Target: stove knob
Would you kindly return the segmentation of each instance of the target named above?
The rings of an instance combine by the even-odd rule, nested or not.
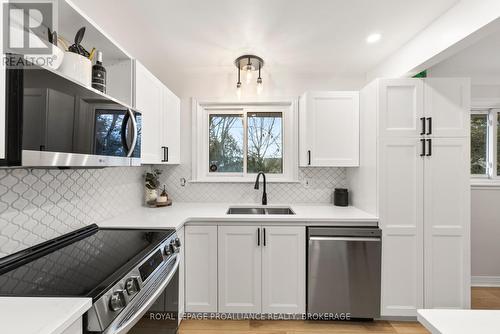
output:
[[[165,255],[168,256],[172,255],[174,251],[172,248],[172,245],[170,244],[168,245],[166,245],[164,249]]]
[[[180,239],[179,238],[175,238],[174,243],[174,244],[176,247],[180,247],[181,245]]]
[[[172,253],[176,253],[179,252],[179,249],[177,245],[175,240],[172,240],[170,244],[170,247],[172,251]]]
[[[125,284],[125,288],[128,294],[129,295],[133,295],[140,291],[139,283],[137,279],[138,278],[130,278],[126,280]]]
[[[125,308],[126,304],[125,298],[124,294],[122,290],[119,290],[114,292],[111,296],[109,304],[111,310],[115,312],[119,311]]]

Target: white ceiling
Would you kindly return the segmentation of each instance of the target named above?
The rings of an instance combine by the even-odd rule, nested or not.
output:
[[[257,0],[250,1],[233,0],[73,0],[81,8],[133,55],[153,70],[172,73],[226,71],[234,71],[232,63],[236,57],[249,52],[265,58],[267,70],[303,73],[327,73],[338,76],[358,76],[363,75],[387,57],[457,2],[457,0]],[[382,39],[379,43],[369,45],[364,40],[372,32],[382,33]]]

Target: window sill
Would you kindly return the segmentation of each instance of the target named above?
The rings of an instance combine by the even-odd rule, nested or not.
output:
[[[500,190],[500,179],[479,178],[474,178],[470,180],[470,184],[472,189],[491,188],[499,188]]]
[[[194,183],[192,184],[201,183],[243,183],[254,184],[255,182],[255,178],[250,179],[248,178],[209,178],[207,179],[197,179],[189,180],[188,183]],[[266,183],[278,183],[295,184],[302,183],[298,180],[290,179],[273,179],[268,177],[266,180]]]

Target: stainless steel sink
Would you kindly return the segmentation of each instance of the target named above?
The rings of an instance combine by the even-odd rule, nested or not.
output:
[[[231,215],[240,214],[245,214],[262,215],[266,214],[265,209],[263,208],[259,208],[241,207],[231,207],[227,212],[227,214],[233,214]]]
[[[232,215],[242,215],[246,214],[255,215],[295,215],[292,209],[287,207],[272,207],[266,208],[260,207],[256,208],[248,207],[230,207],[227,212],[227,214]]]
[[[266,213],[270,215],[295,215],[295,214],[291,208],[285,207],[269,207],[271,208],[266,208]]]

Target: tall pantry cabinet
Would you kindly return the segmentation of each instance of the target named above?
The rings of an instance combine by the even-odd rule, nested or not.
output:
[[[350,171],[354,205],[379,216],[383,232],[382,269],[382,316],[416,316],[417,308],[468,308],[470,304],[470,208],[469,163],[470,82],[466,79],[456,78],[429,78],[425,79],[380,79],[373,82],[361,91],[360,140],[361,161],[360,168]]]

